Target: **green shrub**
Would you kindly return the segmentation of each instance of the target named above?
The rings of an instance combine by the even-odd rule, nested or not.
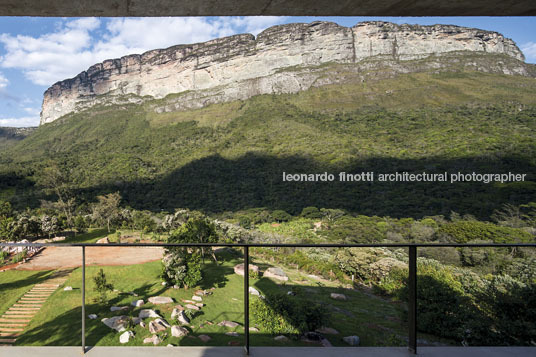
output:
[[[291,215],[286,212],[282,210],[276,210],[272,212],[272,217],[275,221],[280,222],[285,222],[289,221],[292,217]]]
[[[492,241],[496,243],[523,242],[529,242],[533,239],[531,234],[521,229],[500,226],[486,222],[461,220],[459,221],[451,222],[442,226],[439,231],[453,238],[458,243],[466,243],[473,240],[483,240]]]
[[[302,297],[291,296],[281,293],[275,294],[268,294],[264,300],[259,298],[254,299],[252,303],[252,316],[255,323],[259,325],[262,329],[271,334],[287,334],[296,336],[309,331],[313,331],[327,324],[328,316],[325,308],[320,305]]]
[[[98,293],[98,296],[93,301],[103,304],[107,302],[107,291],[113,291],[114,288],[112,284],[107,282],[106,276],[102,268],[101,268],[98,273],[93,279],[95,284],[94,291]]]
[[[319,219],[322,218],[322,213],[318,208],[313,206],[309,206],[304,208],[301,213],[301,216],[305,218],[315,219]]]

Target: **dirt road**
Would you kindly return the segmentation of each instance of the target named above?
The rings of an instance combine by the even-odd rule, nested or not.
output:
[[[141,248],[133,247],[86,247],[86,265],[130,265],[143,263],[161,259],[163,254],[163,249],[159,247],[145,247]],[[77,267],[82,265],[82,248],[76,247],[47,247],[29,261],[18,266],[16,270],[51,270]]]

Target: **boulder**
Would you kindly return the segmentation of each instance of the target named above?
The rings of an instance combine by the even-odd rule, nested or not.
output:
[[[142,309],[139,313],[138,317],[142,319],[147,318],[160,318],[161,316],[151,309]]]
[[[200,309],[200,308],[194,305],[190,304],[187,304],[186,303],[185,308],[197,311],[201,310]]]
[[[116,316],[109,318],[103,318],[101,321],[107,326],[119,332],[120,332],[124,331],[130,322],[130,318],[127,316],[122,315],[120,316]]]
[[[249,327],[249,331],[252,332],[259,332],[259,329],[256,327]]]
[[[61,237],[56,237],[52,238],[52,241],[55,242],[61,241],[65,241],[66,237],[64,236],[59,236]]]
[[[188,319],[188,318],[184,312],[185,311],[179,311],[179,314],[177,319],[180,323],[184,325],[188,325],[190,323],[190,319]]]
[[[274,339],[275,341],[280,342],[287,342],[288,340],[288,338],[286,336],[282,335],[278,336],[277,335]]]
[[[93,319],[91,320],[96,319],[97,319],[98,316],[95,314],[91,314],[87,316],[90,318],[88,319]]]
[[[231,328],[235,328],[240,325],[239,324],[235,322],[231,321],[224,320],[219,323],[218,322],[218,326],[223,326]]]
[[[160,332],[162,332],[166,330],[166,326],[165,325],[154,320],[154,321],[149,322],[148,328],[151,333],[156,334]]]
[[[122,306],[120,307],[114,306],[113,305],[110,309],[111,312],[124,310],[128,310],[130,308],[127,306]]]
[[[356,346],[359,345],[360,341],[360,339],[358,336],[352,335],[354,336],[349,336],[343,337],[343,341],[352,346]]]
[[[62,290],[67,291],[71,291],[74,289],[70,286],[67,286]]]
[[[153,335],[153,336],[149,338],[145,338],[143,341],[144,344],[150,343],[154,343],[152,344],[157,345],[162,342],[161,341],[161,340],[157,335]]]
[[[272,267],[268,269],[263,273],[263,277],[273,278],[279,280],[284,281],[288,281],[288,278],[286,274],[281,268],[277,267]]]
[[[158,318],[153,321],[156,323],[161,324],[167,328],[171,327],[171,326],[165,319],[161,318]]]
[[[122,335],[121,333],[119,340],[121,344],[124,344],[129,342],[130,338],[134,337],[134,333],[131,331],[125,331]]]
[[[244,264],[239,264],[234,267],[234,272],[239,275],[242,276],[244,276]],[[254,272],[258,274],[259,272],[259,267],[255,265],[251,264],[249,264],[249,270]]]
[[[205,305],[202,303],[196,303],[195,305],[200,308],[204,307]]]
[[[173,299],[171,297],[159,296],[154,296],[156,297],[151,297],[147,300],[151,303],[156,305],[160,304],[164,304],[173,303]]]
[[[189,331],[185,328],[180,326],[173,325],[171,328],[171,333],[173,337],[182,337],[188,335]]]
[[[260,292],[254,288],[253,287],[249,287],[249,293],[256,296],[260,296]]]
[[[141,324],[142,323],[142,319],[138,317],[134,317],[133,319],[132,317],[132,323],[135,325]]]
[[[182,302],[190,304],[196,304],[196,302],[192,300],[188,300],[182,299]]]
[[[193,297],[192,295],[192,300],[195,301],[199,302],[203,301],[202,297],[195,295]]]
[[[346,301],[347,299],[346,295],[337,293],[331,293],[330,297],[333,299],[342,301]]]
[[[239,334],[236,332],[227,332],[224,334],[230,336],[235,337],[239,337]]]
[[[207,335],[199,335],[198,338],[202,341],[206,343],[211,340],[211,337]]]
[[[131,302],[131,305],[137,307],[139,307],[145,304],[144,300],[140,299],[139,300],[135,300]]]
[[[109,242],[109,241],[108,237],[103,237],[105,238],[102,238],[96,241],[97,244],[108,244]]]
[[[336,330],[332,328],[328,327],[321,327],[321,328],[316,330],[316,332],[323,334],[326,334],[335,335],[340,333]]]

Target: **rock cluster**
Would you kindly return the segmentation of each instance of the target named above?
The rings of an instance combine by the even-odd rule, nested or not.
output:
[[[311,67],[327,63],[359,63],[372,59],[385,59],[397,61],[420,59],[452,52],[461,52],[501,54],[516,60],[524,61],[523,54],[513,41],[496,32],[449,25],[422,26],[418,25],[399,25],[392,23],[376,21],[359,23],[350,28],[327,22],[315,22],[308,24],[288,24],[271,27],[260,33],[256,38],[250,34],[236,35],[195,44],[174,46],[166,49],[151,50],[140,55],[130,55],[96,64],[73,78],[56,83],[45,91],[41,115],[41,124],[49,123],[69,113],[103,103],[142,103],[148,98],[162,98],[171,93],[183,93],[171,106],[154,108],[155,111],[173,111],[199,108],[209,104],[235,100],[243,100],[259,94],[280,93],[292,93],[310,88],[322,77],[321,73],[316,76],[308,75]],[[526,67],[517,66],[514,73],[526,75]],[[501,66],[504,73],[511,70]],[[320,80],[324,84],[331,84],[324,80]]]

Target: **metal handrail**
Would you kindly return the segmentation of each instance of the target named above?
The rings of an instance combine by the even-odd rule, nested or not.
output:
[[[449,243],[383,243],[355,244],[340,244],[322,243],[318,244],[280,243],[106,243],[102,244],[92,243],[4,243],[0,242],[0,246],[52,247],[82,247],[82,352],[86,353],[85,335],[85,247],[228,247],[243,248],[244,252],[244,308],[245,352],[248,356],[250,351],[249,320],[249,247],[270,248],[371,248],[375,247],[382,248],[408,248],[409,258],[408,264],[409,270],[408,275],[408,350],[417,355],[417,247],[468,247],[472,248],[485,247],[501,248],[522,247],[531,247],[536,248],[536,243],[503,243],[499,244],[489,243],[471,243],[467,244]]]

